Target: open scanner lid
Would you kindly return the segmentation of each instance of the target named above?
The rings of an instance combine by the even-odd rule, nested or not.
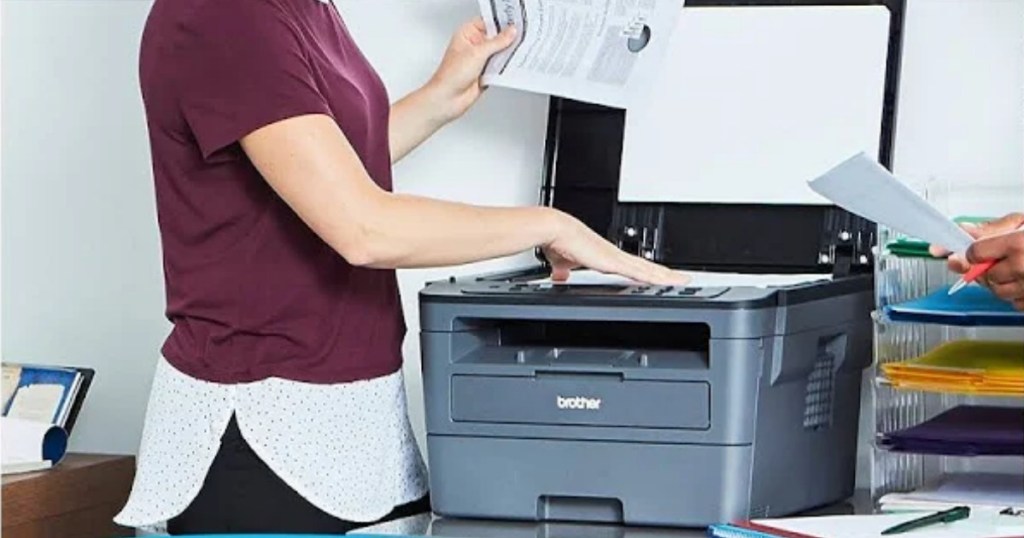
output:
[[[695,270],[790,273],[831,273],[837,276],[872,272],[876,225],[828,203],[731,201],[722,202],[678,201],[620,201],[620,179],[627,122],[625,111],[555,97],[551,99],[545,155],[545,173],[542,185],[542,202],[573,215],[626,250],[674,267]],[[799,6],[873,6],[888,9],[888,42],[885,46],[884,82],[876,158],[884,166],[891,169],[905,4],[902,0],[687,0],[684,12],[689,9],[794,7]],[[735,147],[724,147],[722,151],[739,153]],[[800,177],[804,183],[814,177]]]

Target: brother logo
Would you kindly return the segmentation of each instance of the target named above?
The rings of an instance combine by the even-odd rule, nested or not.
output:
[[[558,409],[587,410],[600,410],[601,400],[600,398],[588,398],[580,396],[574,397],[568,397],[556,396],[556,401]]]

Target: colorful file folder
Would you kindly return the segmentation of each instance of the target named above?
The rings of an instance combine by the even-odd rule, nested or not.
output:
[[[960,456],[1015,456],[1024,455],[1024,408],[974,405],[961,405],[948,410],[922,423],[899,431],[883,434],[879,439],[880,446],[899,452]]]
[[[953,295],[948,294],[949,287],[945,287],[921,298],[903,303],[885,307],[884,312],[889,319],[896,322],[932,323],[956,326],[1024,326],[1024,312],[1015,310],[1011,303],[996,296],[988,289],[974,283]]]
[[[928,258],[932,257],[929,243],[923,241],[908,239],[899,239],[888,244],[887,249],[890,254],[899,257],[907,257]]]
[[[903,362],[882,365],[881,370],[887,381],[896,388],[937,392],[997,396],[1024,396],[1024,341],[955,341],[943,344],[918,358]]]
[[[929,248],[930,246],[928,242],[915,238],[909,238],[903,237],[890,242],[885,246],[890,254],[899,257],[932,258]],[[959,224],[978,224],[989,221],[994,219],[988,217],[968,216],[961,216],[953,219],[953,221]]]

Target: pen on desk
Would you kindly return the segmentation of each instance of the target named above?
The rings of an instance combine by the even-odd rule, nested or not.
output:
[[[953,295],[968,285],[976,280],[989,270],[999,260],[986,260],[973,265],[948,291],[948,295]],[[1009,233],[1024,231],[1024,224],[1016,229]]]
[[[966,506],[958,506],[950,509],[932,514],[896,525],[882,531],[881,535],[889,535],[902,533],[923,527],[943,523],[949,523],[968,518],[970,514],[970,508]]]

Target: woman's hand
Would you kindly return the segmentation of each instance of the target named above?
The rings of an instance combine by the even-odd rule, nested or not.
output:
[[[618,248],[573,217],[558,213],[560,220],[554,239],[541,247],[552,266],[552,281],[566,281],[573,269],[582,267],[603,273],[619,275],[641,283],[657,285],[685,285],[690,279],[685,274],[627,253]]]
[[[439,111],[447,122],[453,120],[464,114],[479,98],[483,91],[480,79],[486,64],[490,57],[510,46],[515,41],[515,30],[510,26],[494,37],[488,37],[483,20],[479,17],[462,25],[453,36],[438,68],[426,87],[434,94],[439,106]]]
[[[965,228],[976,240],[968,250],[965,257],[950,254],[946,249],[932,247],[931,253],[936,256],[949,256],[947,262],[950,270],[960,274],[967,272],[972,265],[988,260],[998,260],[978,281],[992,290],[994,294],[1014,304],[1015,308],[1024,311],[1024,231],[1017,230],[1024,224],[1024,214],[1014,213],[997,220],[980,225]]]
[[[404,97],[392,106],[389,130],[389,138],[392,162],[398,162],[441,128],[464,114],[479,98],[483,91],[480,80],[484,67],[491,56],[512,44],[515,38],[514,30],[510,27],[500,34],[492,38],[488,38],[481,18],[462,25],[453,36],[438,68],[429,81],[419,89]]]

